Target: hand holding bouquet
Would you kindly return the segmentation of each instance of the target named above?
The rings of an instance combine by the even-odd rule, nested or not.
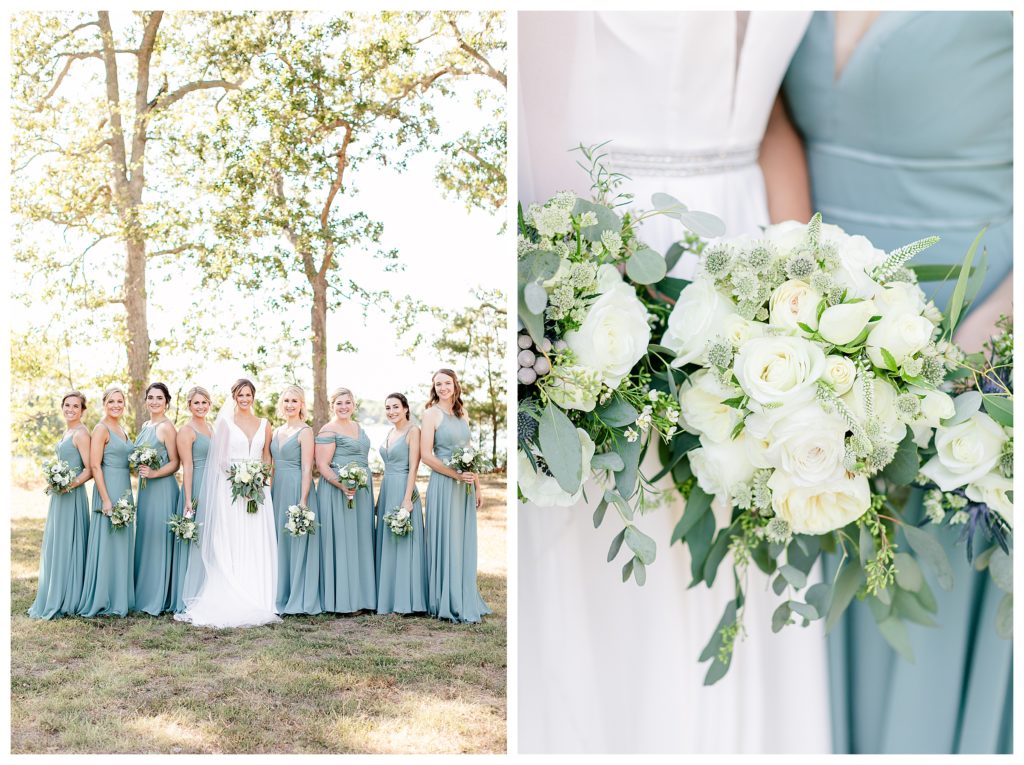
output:
[[[257,512],[264,498],[264,488],[269,482],[271,474],[271,467],[260,460],[242,460],[231,464],[227,471],[231,487],[233,501],[242,498],[246,499],[246,511],[251,514]]]
[[[384,515],[383,520],[393,534],[397,536],[404,536],[411,532],[413,528],[411,514],[405,507],[395,507],[389,511]]]
[[[161,458],[158,452],[154,448],[147,446],[134,449],[129,457],[129,467],[132,472],[138,474],[140,467],[146,467],[153,470],[161,468]],[[140,491],[146,484],[146,477],[140,477],[139,484]]]
[[[67,461],[56,459],[48,459],[43,462],[42,468],[46,484],[45,493],[48,495],[69,493],[72,489],[72,483],[79,472],[72,468]]]
[[[340,482],[353,492],[368,485],[368,475],[366,469],[356,462],[351,462],[340,468],[332,464],[331,466],[335,471]],[[354,507],[353,496],[347,496],[347,506],[350,510]]]
[[[451,457],[445,460],[445,464],[460,474],[467,473],[479,474],[490,469],[490,465],[482,453],[470,446],[463,446],[454,448]],[[468,495],[471,490],[472,481],[466,481],[465,490]]]
[[[188,515],[188,510],[182,515],[173,514],[168,522],[167,522],[171,533],[174,537],[186,543],[199,542],[199,535],[198,530],[200,525],[193,518],[194,512],[192,516]],[[195,500],[193,500],[192,505],[194,510]]]
[[[136,509],[131,492],[129,489],[124,495],[113,504],[111,513],[109,517],[112,528],[116,530],[128,527],[135,520]],[[102,509],[98,509],[97,512],[102,512]]]

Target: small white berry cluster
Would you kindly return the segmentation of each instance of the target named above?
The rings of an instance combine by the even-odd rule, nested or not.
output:
[[[528,333],[522,333],[518,335],[519,352],[517,358],[519,366],[518,373],[518,383],[525,385],[533,385],[539,377],[545,376],[551,372],[551,363],[548,356],[556,345],[560,344],[564,345],[564,341],[558,341],[554,344],[548,338],[544,338],[536,345]]]

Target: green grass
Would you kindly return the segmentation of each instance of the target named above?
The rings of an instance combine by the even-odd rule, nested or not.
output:
[[[316,753],[341,752],[448,753],[457,752],[502,753],[506,748],[506,614],[504,481],[495,478],[485,485],[485,504],[479,515],[481,593],[495,613],[478,625],[455,625],[428,618],[387,615],[287,617],[283,623],[244,630],[215,631],[195,628],[161,617],[31,620],[24,614],[34,598],[46,500],[16,496],[12,533],[11,752],[16,753]]]

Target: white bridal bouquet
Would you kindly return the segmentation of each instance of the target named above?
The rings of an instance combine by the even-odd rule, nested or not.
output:
[[[271,474],[271,467],[260,460],[243,460],[232,463],[226,471],[230,482],[233,501],[242,498],[246,499],[246,510],[249,514],[258,512],[260,504],[264,497],[264,488],[269,482]]]
[[[185,509],[182,515],[173,514],[167,523],[171,533],[176,539],[179,539],[186,543],[199,542],[199,529],[200,525],[194,520],[195,512],[198,506],[198,500],[194,497],[190,503],[189,507]]]
[[[285,528],[291,535],[296,537],[308,534],[315,534],[317,525],[314,519],[316,515],[305,505],[292,505],[288,507]]]
[[[48,495],[69,493],[72,489],[71,485],[79,471],[74,470],[67,461],[56,459],[48,459],[43,462],[42,466],[44,478],[46,484],[45,493]]]
[[[113,503],[111,515],[109,517],[112,528],[116,530],[130,526],[135,519],[136,509],[130,489],[119,499]],[[96,512],[102,512],[102,508],[97,508]]]
[[[152,447],[145,446],[134,449],[129,456],[129,468],[132,472],[137,474],[140,467],[144,466],[154,470],[161,468],[161,458],[158,452]],[[145,488],[146,483],[146,478],[142,477],[139,482],[139,489]]]
[[[939,523],[951,507],[950,521],[986,529],[992,545],[975,559],[1008,591],[1012,450],[1012,385],[951,395],[972,364],[950,340],[957,321],[982,284],[984,266],[972,267],[980,233],[961,267],[907,266],[909,259],[938,240],[928,238],[887,253],[814,217],[809,224],[789,222],[769,227],[760,237],[738,237],[706,244],[691,236],[669,251],[668,262],[687,249],[700,257],[693,282],[665,278],[665,259],[630,268],[631,259],[644,250],[630,224],[645,214],[616,214],[606,199],[616,180],[595,162],[590,172],[601,195],[598,206],[562,194],[520,217],[520,316],[526,336],[518,345],[544,357],[527,368],[520,357],[520,496],[541,505],[570,505],[580,499],[587,476],[608,486],[593,516],[597,526],[613,505],[625,524],[610,546],[609,562],[625,543],[633,553],[622,574],[643,584],[657,544],[632,525],[634,508],[644,509],[654,481],[668,475],[688,502],[670,540],[689,548],[693,583],[712,583],[728,553],[737,593],[699,660],[713,660],[704,682],[713,684],[727,672],[736,638],[742,629],[744,570],[752,563],[771,576],[774,592],[784,598],[773,615],[773,630],[822,618],[831,629],[855,596],[866,600],[885,638],[905,656],[912,657],[905,621],[933,625],[937,604],[917,561],[935,567],[941,587],[952,587],[950,563],[929,528],[904,515],[911,485],[935,484],[928,517]],[[945,313],[928,301],[917,279],[958,279]],[[841,556],[835,578],[806,588],[808,575],[823,549]],[[655,441],[664,468],[648,480],[637,468],[642,448]],[[651,201],[666,214],[683,215],[687,208],[669,196],[656,194]],[[732,509],[729,525],[717,529],[712,499]],[[1002,635],[1013,603],[1008,597],[997,621]],[[1013,381],[1004,359],[1000,381]],[[551,254],[558,266],[538,267]]]
[[[445,460],[445,464],[453,469],[458,473],[471,472],[476,473],[487,472],[490,468],[490,463],[482,453],[470,446],[461,446],[455,448],[450,458]],[[464,488],[467,494],[472,490],[471,484],[467,483]]]
[[[365,468],[355,462],[351,462],[342,467],[332,464],[331,467],[336,473],[339,480],[348,488],[354,490],[368,486],[368,475]],[[347,496],[347,507],[351,510],[354,506],[353,498]]]
[[[412,520],[410,512],[403,507],[394,507],[383,516],[384,522],[392,533],[397,536],[404,536],[411,532],[413,527]]]

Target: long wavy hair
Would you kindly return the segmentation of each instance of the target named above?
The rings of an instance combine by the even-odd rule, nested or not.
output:
[[[434,378],[439,374],[444,374],[452,378],[454,385],[454,390],[452,412],[455,417],[462,418],[465,410],[463,404],[461,386],[454,370],[447,368],[441,368],[434,372],[431,377],[430,396],[425,408],[429,408],[440,402],[434,386]]]

